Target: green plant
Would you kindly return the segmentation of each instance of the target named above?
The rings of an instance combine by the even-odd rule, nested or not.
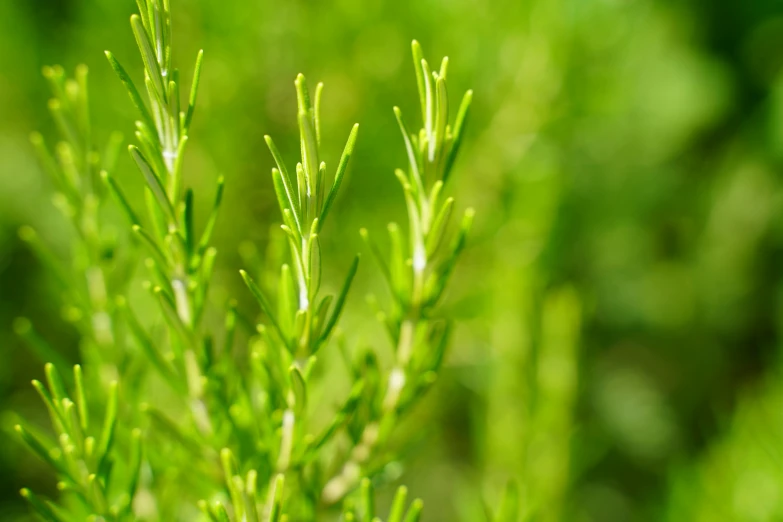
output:
[[[82,357],[94,365],[108,364],[122,366],[128,362],[118,331],[119,311],[111,297],[124,289],[129,281],[129,256],[105,215],[109,200],[108,192],[101,182],[101,176],[107,176],[114,168],[122,138],[118,133],[113,134],[101,155],[96,149],[91,127],[88,99],[88,69],[84,66],[77,67],[74,78],[67,78],[63,69],[57,66],[44,68],[43,73],[54,95],[47,105],[60,133],[54,156],[40,133],[32,133],[31,139],[42,165],[56,189],[53,202],[67,220],[74,233],[70,254],[70,263],[63,263],[31,227],[23,227],[19,233],[21,239],[29,244],[55,275],[63,291],[64,301],[63,316],[78,327],[82,340]],[[62,357],[36,333],[30,321],[19,317],[14,327],[44,359],[62,363]]]
[[[450,321],[435,316],[436,308],[442,298],[458,257],[464,247],[474,214],[473,209],[467,209],[451,245],[446,244],[455,199],[444,197],[443,192],[459,149],[472,97],[472,90],[465,93],[453,125],[449,125],[449,104],[446,83],[449,58],[443,58],[439,72],[432,72],[417,41],[412,46],[423,125],[418,133],[409,134],[398,107],[394,112],[401,131],[409,164],[407,172],[397,168],[395,174],[403,189],[409,223],[407,242],[397,223],[389,224],[390,249],[387,256],[370,238],[366,229],[360,230],[378,264],[391,293],[392,301],[390,312],[377,312],[394,347],[395,363],[384,383],[369,396],[372,406],[360,423],[355,423],[357,447],[352,451],[339,473],[328,482],[322,494],[327,501],[336,501],[352,489],[364,474],[377,472],[390,460],[383,450],[400,416],[410,409],[437,377],[449,339]],[[374,355],[369,366],[375,366]]]
[[[410,136],[395,108],[410,163],[408,173],[398,170],[411,225],[407,240],[396,225],[390,225],[391,251],[389,264],[363,230],[393,295],[391,310],[381,317],[395,348],[394,365],[382,379],[375,347],[352,358],[343,340],[339,344],[352,381],[335,412],[320,400],[324,383],[318,356],[332,341],[360,260],[356,255],[336,295],[322,295],[320,235],[347,171],[359,131],[355,124],[332,177],[322,160],[320,111],[324,84],[318,84],[312,99],[302,74],[295,79],[301,160],[291,171],[270,136],[264,137],[276,164],[271,177],[280,208],[288,256],[275,275],[274,288],[240,271],[261,309],[260,324],[243,317],[232,300],[226,304],[223,330],[204,318],[222,312],[207,299],[218,252],[210,246],[222,199],[223,179],[218,179],[215,201],[202,232],[196,234],[194,197],[182,165],[195,110],[203,53],[198,54],[187,104],[180,101],[181,76],[172,63],[171,9],[168,0],[136,0],[140,11],[130,21],[142,59],[146,100],[127,71],[110,51],[105,54],[138,112],[135,143],[128,150],[143,180],[146,213],[140,213],[107,167],[96,173],[89,145],[82,146],[81,176],[90,180],[103,199],[109,193],[131,227],[130,266],[140,253],[148,274],[142,285],[149,291],[146,298],[133,297],[125,288],[136,281],[129,275],[84,309],[96,313],[111,311],[112,338],[101,341],[103,323],[94,321],[84,334],[96,340],[83,348],[88,382],[78,365],[74,371],[75,401],[69,398],[53,364],[46,367],[49,391],[34,383],[50,412],[52,426],[60,446],[26,428],[17,428],[25,443],[56,470],[64,493],[59,505],[23,491],[38,515],[46,521],[105,520],[192,520],[201,516],[214,521],[320,520],[339,511],[332,505],[343,500],[342,520],[377,521],[371,479],[383,482],[382,469],[398,456],[388,442],[398,419],[413,407],[437,378],[449,338],[449,320],[435,314],[464,243],[474,214],[469,209],[447,245],[454,200],[442,195],[460,144],[471,97],[467,92],[453,125],[448,124],[447,58],[438,72],[431,72],[417,42],[412,45],[425,127]],[[72,110],[82,134],[60,125],[72,148],[88,142],[86,79],[80,76]],[[399,488],[387,522],[416,522],[422,510],[418,499],[405,511],[407,489]],[[98,437],[89,421],[90,410],[105,410],[106,422]],[[17,329],[39,348],[43,345],[26,322]],[[118,404],[118,383],[101,377],[108,368],[122,383],[123,401]],[[65,157],[55,179],[73,176]],[[92,356],[103,353],[104,343],[115,357],[108,363]],[[160,311],[149,319],[136,312],[151,305]],[[55,349],[39,349],[45,359],[56,357]],[[88,225],[98,229],[103,220],[91,215]],[[92,263],[78,267],[90,276]]]
[[[131,431],[128,450],[115,451],[119,389],[116,381],[111,383],[107,392],[104,418],[99,430],[91,420],[90,409],[81,367],[77,365],[73,368],[74,400],[68,395],[64,382],[52,364],[46,364],[47,387],[35,379],[33,384],[47,408],[56,438],[56,443],[17,424],[15,429],[23,441],[58,473],[58,490],[69,494],[73,501],[60,505],[41,499],[28,489],[23,489],[22,493],[43,520],[56,522],[77,519],[89,516],[102,520],[134,520],[132,501],[138,485],[142,463],[141,432],[137,429]],[[111,480],[117,473],[115,466],[122,467],[123,480]],[[118,453],[123,454],[121,459],[115,458]]]

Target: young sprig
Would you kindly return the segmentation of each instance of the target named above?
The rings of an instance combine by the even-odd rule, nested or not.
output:
[[[95,519],[117,522],[134,520],[132,502],[138,485],[142,459],[141,434],[139,430],[132,430],[129,456],[116,460],[115,433],[117,424],[118,386],[116,381],[110,384],[104,419],[98,428],[90,418],[88,398],[81,367],[77,365],[73,368],[74,400],[67,393],[64,383],[55,367],[47,363],[45,370],[48,387],[34,379],[33,384],[48,410],[56,441],[49,440],[18,424],[15,429],[29,449],[54,469],[58,477],[57,487],[62,492],[63,502],[59,505],[38,496],[26,488],[21,492],[42,520],[55,522],[69,520]],[[126,479],[119,483],[113,479],[116,461],[121,460]]]
[[[319,473],[312,471],[318,468],[323,446],[333,439],[356,407],[361,384],[356,384],[345,404],[323,431],[313,432],[307,413],[307,401],[313,394],[311,378],[317,352],[329,339],[338,321],[358,266],[358,256],[353,260],[339,294],[320,297],[321,259],[319,235],[344,178],[356,142],[358,124],[352,128],[339,163],[331,180],[327,180],[327,166],[320,158],[320,108],[323,85],[319,83],[312,103],[303,75],[299,75],[295,80],[300,138],[301,160],[295,168],[296,177],[291,176],[275,144],[269,136],[265,138],[277,166],[272,171],[273,182],[283,219],[283,227],[289,247],[290,262],[281,266],[276,310],[263,290],[242,270],[244,280],[258,301],[266,320],[266,325],[259,325],[260,342],[251,349],[251,366],[256,381],[264,382],[269,398],[264,405],[268,412],[262,415],[276,421],[269,431],[276,434],[268,444],[273,448],[273,466],[277,473],[300,470],[299,480],[289,489],[297,518],[309,519],[318,505],[318,492],[322,486]]]
[[[388,227],[391,247],[387,257],[370,238],[367,230],[362,228],[361,233],[379,265],[392,294],[392,308],[388,313],[378,312],[395,347],[395,363],[378,398],[378,405],[363,420],[362,451],[354,451],[339,473],[328,482],[322,494],[326,502],[336,502],[355,487],[359,478],[374,469],[381,469],[384,464],[380,449],[397,423],[398,416],[418,399],[436,377],[442,363],[450,332],[449,320],[433,320],[433,312],[443,295],[459,255],[464,248],[474,213],[471,208],[466,211],[450,245],[447,241],[454,204],[453,197],[444,198],[443,190],[459,150],[472,97],[472,90],[465,94],[453,124],[449,124],[449,103],[446,85],[448,58],[444,58],[438,71],[432,71],[423,56],[419,42],[413,41],[412,46],[423,124],[419,132],[409,134],[398,107],[393,109],[401,131],[409,163],[407,171],[396,169],[395,174],[402,186],[409,220],[409,236],[406,241],[398,225],[392,222]],[[374,461],[377,453],[381,461]]]
[[[284,512],[283,499],[283,489],[285,482],[284,474],[277,474],[272,480],[267,492],[265,504],[260,505],[260,501],[258,488],[259,476],[255,470],[250,470],[244,475],[239,472],[238,464],[232,452],[225,448],[221,453],[221,459],[230,501],[228,509],[224,503],[219,501],[211,503],[203,500],[198,503],[200,509],[208,518],[210,522],[282,522],[288,520]]]
[[[180,73],[172,66],[172,36],[169,0],[137,0],[139,12],[131,17],[131,25],[144,66],[145,102],[128,74],[111,52],[105,52],[109,62],[126,89],[139,114],[135,133],[138,143],[129,147],[129,151],[145,182],[145,195],[147,206],[147,225],[143,225],[113,179],[104,174],[105,181],[127,213],[139,242],[146,248],[149,255],[147,263],[152,279],[149,287],[171,332],[171,353],[163,357],[153,349],[144,350],[160,373],[178,389],[186,388],[192,400],[199,401],[203,394],[203,363],[209,341],[201,331],[200,326],[207,299],[207,293],[217,253],[210,243],[223,193],[223,178],[218,179],[214,206],[201,235],[197,235],[194,224],[194,199],[192,190],[183,191],[183,159],[194,114],[204,51],[198,52],[188,103],[182,104],[180,94]],[[150,341],[128,309],[131,331],[141,346],[149,349]],[[207,430],[208,420],[199,413],[198,425]],[[204,411],[200,406],[193,411]]]
[[[283,220],[282,228],[288,239],[291,266],[284,264],[281,269],[277,314],[273,310],[270,303],[256,283],[242,270],[242,276],[261,306],[282,345],[300,362],[314,355],[329,338],[339,318],[358,265],[359,257],[355,257],[339,294],[335,297],[330,295],[319,299],[321,279],[321,257],[319,235],[344,178],[355,145],[359,125],[354,124],[330,185],[328,187],[326,162],[320,161],[321,132],[320,127],[320,108],[323,84],[319,83],[316,89],[314,105],[311,101],[304,76],[300,74],[295,80],[300,136],[301,160],[296,166],[294,179],[290,174],[280,153],[270,136],[264,138],[278,167],[271,170],[273,182]]]
[[[369,478],[363,478],[358,493],[358,505],[351,500],[344,502],[341,518],[341,522],[418,522],[422,516],[423,502],[419,499],[415,499],[406,509],[408,492],[406,486],[400,486],[397,490],[394,497],[387,517],[383,520],[377,514],[373,484]]]

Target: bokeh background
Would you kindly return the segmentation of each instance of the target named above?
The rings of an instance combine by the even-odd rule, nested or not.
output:
[[[381,231],[390,218],[402,220],[405,212],[392,170],[406,161],[391,107],[398,104],[413,122],[418,104],[408,45],[417,37],[432,63],[449,54],[452,95],[475,89],[473,117],[449,192],[477,211],[477,224],[445,307],[461,319],[443,378],[420,412],[420,434],[401,478],[426,504],[427,521],[482,520],[481,503],[494,504],[509,478],[520,484],[525,521],[780,520],[783,515],[783,388],[779,367],[783,322],[783,3],[771,0],[427,0],[243,1],[174,0],[175,61],[189,71],[198,48],[206,49],[200,101],[186,164],[186,179],[205,214],[218,173],[227,176],[227,198],[215,237],[220,253],[216,301],[232,295],[253,306],[236,272],[256,251],[262,256],[277,215],[263,135],[272,133],[288,158],[297,151],[293,79],[298,72],[326,84],[323,112],[325,145],[333,165],[355,120],[362,125],[353,167],[324,240],[331,271],[339,275],[360,245],[359,226]],[[41,66],[58,63],[71,70],[80,62],[90,66],[93,116],[99,139],[116,130],[132,135],[133,108],[102,54],[106,48],[136,72],[140,66],[127,19],[136,7],[130,0],[3,0],[0,4],[0,406],[0,520],[28,520],[17,490],[24,484],[51,492],[53,477],[8,433],[16,414],[42,415],[28,381],[40,374],[40,362],[13,332],[13,319],[25,315],[70,362],[78,359],[78,335],[63,317],[55,279],[17,236],[18,227],[32,224],[59,255],[67,256],[72,233],[51,202],[52,186],[39,167],[27,137],[33,129],[54,137]],[[377,342],[363,294],[383,291],[372,263],[365,263],[351,301],[345,331],[352,344]],[[117,177],[133,194],[140,181],[128,158],[122,156]]]

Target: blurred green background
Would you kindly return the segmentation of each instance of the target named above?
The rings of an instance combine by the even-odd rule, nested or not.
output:
[[[459,205],[477,208],[477,225],[445,306],[461,318],[443,380],[418,414],[427,423],[401,479],[426,503],[427,521],[480,520],[482,498],[492,504],[509,478],[520,483],[527,520],[611,521],[780,520],[783,513],[783,388],[779,368],[783,328],[783,3],[771,0],[424,0],[248,1],[174,0],[175,62],[188,71],[200,46],[207,51],[199,103],[185,169],[202,211],[206,213],[218,173],[227,176],[227,200],[215,236],[220,255],[216,301],[232,295],[252,305],[237,273],[253,248],[262,253],[277,216],[263,135],[272,134],[290,158],[296,147],[294,76],[299,72],[326,84],[323,112],[326,160],[334,165],[352,123],[362,123],[355,160],[323,245],[335,273],[341,273],[354,252],[362,250],[357,229],[380,230],[390,218],[403,220],[404,209],[392,168],[405,165],[404,149],[390,107],[398,104],[412,121],[418,104],[408,45],[417,37],[432,64],[448,53],[452,95],[474,88],[474,113],[451,186]],[[60,297],[52,276],[17,237],[18,228],[29,223],[64,257],[72,234],[51,202],[52,186],[39,167],[27,137],[33,129],[54,137],[41,66],[58,62],[71,71],[79,62],[90,66],[93,116],[99,138],[117,129],[131,136],[133,109],[101,52],[108,48],[133,71],[141,68],[127,19],[136,7],[131,0],[3,0],[0,4],[0,358],[0,412],[0,520],[24,520],[27,512],[17,493],[22,484],[52,492],[53,477],[7,433],[17,411],[33,418],[43,414],[28,382],[40,374],[40,363],[13,333],[13,318],[26,315],[71,362],[77,359],[78,334],[62,317]],[[367,262],[352,296],[346,330],[350,342],[370,344],[378,337],[362,295],[382,288],[374,266]],[[121,157],[118,179],[138,195],[139,179],[128,158]]]

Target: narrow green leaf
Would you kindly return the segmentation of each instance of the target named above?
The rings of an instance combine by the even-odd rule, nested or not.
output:
[[[56,98],[67,104],[69,103],[69,97],[66,93],[66,82],[64,69],[58,65],[53,66],[44,66],[42,69],[42,74],[47,81],[52,92]]]
[[[224,177],[220,176],[217,181],[217,186],[215,198],[212,209],[200,241],[198,250],[199,255],[203,255],[209,245],[217,220],[223,196],[224,188]]]
[[[75,80],[78,87],[76,109],[76,119],[81,132],[82,139],[87,157],[92,151],[91,135],[92,131],[90,122],[89,105],[88,101],[89,97],[88,78],[89,71],[86,65],[81,64],[76,67],[75,74]],[[88,164],[86,168],[90,169],[90,160],[88,156],[87,160]]]
[[[464,132],[464,128],[468,117],[473,94],[473,90],[468,90],[465,94],[461,103],[455,122],[452,133],[453,139],[450,149],[447,156],[443,171],[443,178],[444,182],[447,180],[456,158],[460,147]]]
[[[210,522],[220,522],[220,520],[216,514],[213,511],[211,507],[205,500],[198,500],[197,505],[204,515],[207,516]]]
[[[56,367],[51,363],[47,363],[45,366],[45,374],[50,392],[55,404],[61,404],[63,400],[68,397],[63,381]]]
[[[151,190],[145,186],[144,189],[144,196],[145,204],[154,239],[158,245],[165,246],[169,230],[167,218]]]
[[[390,252],[390,273],[393,292],[402,302],[409,293],[409,289],[411,285],[410,278],[410,272],[406,267],[406,251],[398,225],[395,223],[388,224],[388,231],[390,238],[391,247]]]
[[[247,472],[246,487],[245,505],[246,519],[249,522],[257,522],[259,518],[256,495],[257,495],[257,473],[254,469]]]
[[[330,295],[326,295],[321,301],[316,309],[315,319],[313,322],[313,333],[316,338],[320,338],[327,321],[327,316],[329,309],[334,297]]]
[[[427,237],[426,248],[428,256],[432,256],[437,251],[443,240],[446,234],[446,228],[450,220],[453,211],[454,203],[454,198],[450,197],[444,203],[434,221]]]
[[[103,427],[97,451],[98,458],[100,463],[98,468],[101,480],[106,481],[107,469],[110,457],[110,451],[113,445],[117,420],[118,399],[119,393],[117,381],[113,381],[109,386],[108,395],[108,401],[105,414]]]
[[[366,477],[361,480],[360,493],[362,501],[362,515],[360,520],[363,522],[372,522],[375,515],[375,507],[374,492],[371,481]]]
[[[63,417],[65,418],[67,425],[67,431],[71,440],[73,440],[75,446],[80,450],[84,447],[84,436],[81,427],[81,423],[77,411],[78,409],[75,403],[69,398],[64,398],[62,402]]]
[[[428,365],[429,371],[437,375],[437,372],[441,369],[445,356],[446,351],[450,343],[453,331],[453,321],[446,321],[438,335],[431,341],[433,348]]]
[[[130,464],[129,468],[130,472],[130,478],[128,482],[127,492],[130,499],[133,499],[137,491],[140,478],[143,459],[142,434],[139,429],[134,429],[131,433],[131,441]],[[132,502],[129,502],[126,507],[125,513],[129,514],[132,507]]]
[[[399,486],[395,495],[387,522],[403,522],[403,518],[405,511],[405,506],[407,498],[407,488],[404,486]]]
[[[141,17],[143,25],[147,28],[149,27],[148,12],[148,6],[146,0],[136,0],[138,10]]]
[[[379,267],[384,278],[389,286],[392,287],[392,281],[388,263],[387,263],[384,255],[381,251],[376,242],[371,239],[368,231],[363,227],[360,231],[360,235],[370,250],[372,255]]]
[[[412,50],[413,62],[416,78],[422,117],[422,122],[426,121],[427,116],[426,95],[426,88],[421,65],[422,60],[424,59],[421,47],[418,41],[414,40],[412,42]]]
[[[194,70],[194,74],[190,93],[188,109],[184,124],[185,134],[187,134],[192,123],[198,92],[203,61],[204,51],[200,50],[197,56],[196,64]]]
[[[320,242],[316,234],[312,234],[310,238],[308,250],[309,258],[308,263],[309,267],[307,276],[308,278],[308,291],[309,289],[308,301],[313,302],[315,299],[320,288],[321,278],[321,259]],[[313,223],[317,224],[317,219]]]
[[[182,187],[183,175],[183,166],[185,154],[185,150],[189,141],[188,136],[182,136],[177,147],[176,156],[174,167],[169,179],[169,190],[168,195],[171,201],[176,201],[179,199]]]
[[[306,80],[303,74],[299,73],[295,80],[295,86],[297,94],[298,112],[308,113],[312,108],[311,100],[307,86]]]
[[[324,85],[323,82],[319,82],[316,87],[315,95],[314,110],[314,120],[317,143],[320,148],[321,142],[321,131],[320,112],[323,89]]]
[[[193,253],[195,240],[194,235],[194,210],[193,193],[192,189],[187,189],[184,200],[183,216],[182,220],[184,227],[184,232],[186,251],[189,258]]]
[[[131,145],[129,148],[130,153],[144,177],[150,190],[153,194],[167,218],[172,222],[176,221],[174,210],[163,186],[160,180],[147,160],[136,146]]]
[[[412,504],[403,522],[417,522],[420,520],[423,507],[423,503],[420,499],[416,499]]]
[[[38,516],[45,522],[68,522],[56,514],[54,512],[48,505],[30,490],[24,487],[20,492],[22,497],[24,497]]]
[[[307,216],[314,216],[314,202],[316,197],[315,190],[316,179],[318,174],[319,158],[317,145],[310,111],[306,112],[300,112],[298,116],[302,154],[302,163],[303,163],[308,195],[307,202],[308,207]]]
[[[33,379],[32,384],[38,393],[48,410],[53,427],[58,434],[64,433],[67,424],[62,413],[59,402],[56,404],[51,395],[41,382]]]
[[[162,272],[166,274],[166,269],[169,265],[168,259],[152,237],[138,225],[133,225],[132,230],[141,241],[148,249],[152,255],[154,260]]]
[[[335,302],[334,309],[328,322],[324,327],[323,332],[319,340],[321,344],[327,341],[338,321],[344,305],[359,264],[360,256],[357,254],[352,263],[342,288]]]
[[[393,110],[395,115],[403,137],[410,168],[412,174],[416,192],[418,194],[424,192],[424,187],[419,168],[419,162],[408,132],[403,120],[401,112],[398,107],[394,107]]]
[[[149,130],[153,131],[156,127],[152,118],[143,100],[129,75],[126,71],[109,50],[104,52],[112,68],[126,89],[131,100],[136,109],[139,113],[142,121]]]
[[[178,70],[174,69],[171,73],[167,88],[168,86],[168,110],[170,117],[173,119],[172,124],[172,128],[179,130],[180,121],[179,120],[181,109],[180,105],[179,74]]]
[[[464,248],[467,242],[467,237],[472,225],[475,214],[474,209],[468,208],[465,213],[458,233],[451,248],[451,253],[442,263],[439,268],[439,273],[433,273],[431,278],[427,285],[427,300],[430,304],[434,304],[440,299],[454,269],[457,260]]]
[[[108,190],[119,204],[128,219],[132,225],[139,225],[140,221],[131,206],[128,200],[114,178],[104,169],[100,174],[101,178],[104,182]]]
[[[301,216],[302,208],[295,199],[295,194],[292,187],[289,175],[281,154],[270,136],[265,135],[264,138],[278,168],[280,175],[280,179],[285,190],[286,198],[289,203],[288,207],[292,210],[299,226],[299,232],[302,233],[303,229],[301,225]],[[273,176],[274,178],[274,169]]]
[[[301,371],[296,365],[289,366],[289,375],[294,401],[293,407],[296,414],[299,415],[303,414],[306,410],[307,404],[307,386]]]
[[[315,205],[316,213],[321,213],[323,208],[325,197],[326,163],[322,161],[319,166],[318,172],[316,177],[315,190],[314,194],[316,199]]]
[[[298,231],[298,227],[294,220],[293,213],[287,208],[282,211],[283,223],[287,230],[286,234],[290,233],[293,240],[296,245],[302,245],[302,237]]]
[[[442,58],[440,69],[437,76],[445,81],[446,80],[449,62],[449,58],[447,56]]]
[[[275,477],[273,485],[269,492],[267,501],[266,512],[269,513],[266,522],[280,522],[282,513],[282,502],[284,482],[285,482],[284,475],[280,474]]]
[[[322,224],[323,223],[333,203],[341,184],[354,150],[359,128],[358,122],[353,127],[350,133],[336,172],[333,184],[325,201],[319,219]]]
[[[302,233],[302,228],[298,220],[299,219],[295,210],[297,205],[293,201],[289,199],[289,195],[282,175],[278,169],[274,168],[272,170],[273,185],[281,212],[284,216],[287,210],[292,216],[292,223],[288,225],[294,231],[299,235]]]
[[[176,301],[165,291],[160,287],[153,287],[153,293],[157,299],[163,313],[164,318],[171,328],[178,333],[180,338],[184,345],[190,347],[194,346],[194,340],[193,335],[181,314]],[[182,291],[188,292],[181,280],[176,280],[171,282],[183,285]],[[188,310],[183,313],[189,313]]]
[[[135,14],[131,16],[131,25],[144,63],[150,78],[158,94],[162,101],[166,102],[166,92],[158,60],[152,44],[149,39],[149,35],[139,16]]]
[[[306,226],[306,222],[314,217],[309,213],[309,208],[307,192],[307,181],[305,172],[301,162],[296,165],[297,186],[299,206],[302,216],[302,233],[304,234]]]
[[[242,491],[234,481],[233,479],[238,476],[238,464],[231,450],[227,448],[223,448],[220,453],[221,461],[228,489],[235,509],[241,508],[242,502]]]
[[[240,270],[240,273],[251,292],[258,302],[264,314],[266,315],[273,326],[282,339],[285,340],[285,337],[274,314],[272,313],[272,309],[267,299],[264,295],[262,291],[245,270]]]
[[[53,457],[46,444],[45,444],[21,425],[16,425],[14,428],[24,443],[29,447],[31,451],[55,470],[62,472],[64,467]]]
[[[443,149],[443,144],[446,137],[446,132],[448,123],[449,105],[445,79],[438,77],[435,82],[436,106],[436,118],[434,132],[434,152],[432,161],[437,161],[441,156]]]
[[[81,429],[85,431],[88,429],[89,423],[89,412],[84,389],[82,370],[81,365],[74,365],[74,377],[76,401],[79,415]]]
[[[425,89],[425,98],[426,116],[424,122],[424,126],[427,139],[428,150],[427,155],[429,162],[434,162],[435,141],[433,138],[435,119],[435,103],[436,103],[434,91],[432,84],[432,74],[429,66],[426,60],[422,59],[420,65],[424,79]]]
[[[226,509],[221,503],[216,503],[212,508],[212,512],[214,519],[218,522],[230,522],[230,518]]]
[[[283,264],[281,268],[281,274],[279,283],[278,298],[278,315],[281,324],[281,328],[287,335],[286,341],[291,337],[293,328],[293,319],[297,310],[297,298],[295,284],[289,264]]]
[[[151,164],[155,172],[167,172],[167,168],[164,162],[160,143],[157,136],[147,131],[145,125],[139,125],[140,122],[137,121],[137,130],[134,134],[137,139],[139,148],[144,156]]]

